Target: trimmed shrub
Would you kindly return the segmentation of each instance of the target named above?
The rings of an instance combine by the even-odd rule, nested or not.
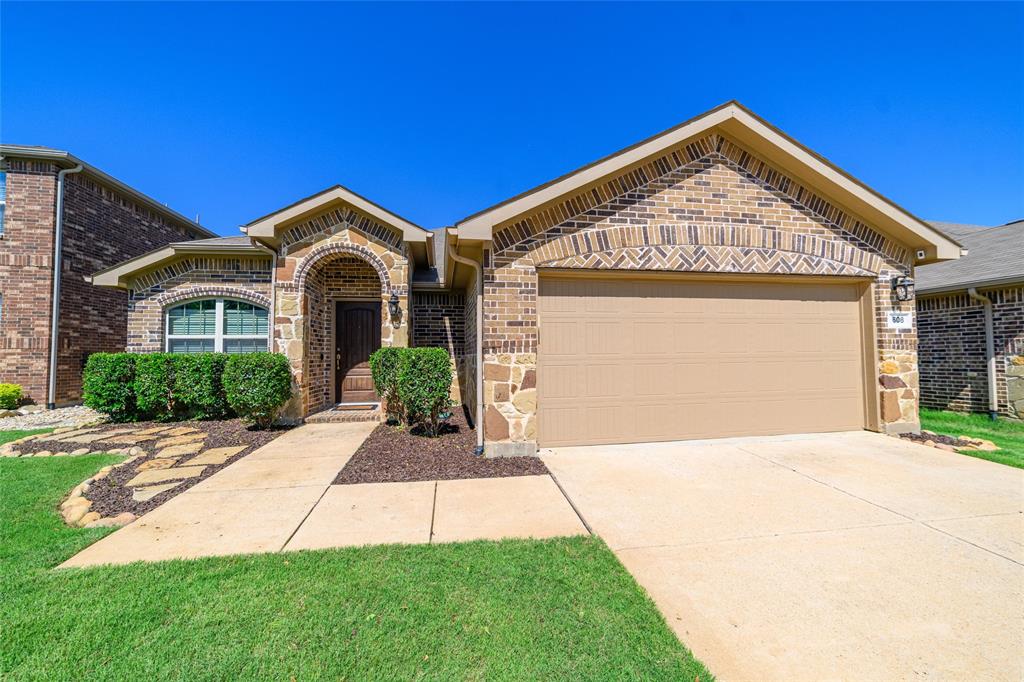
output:
[[[222,376],[229,355],[222,353],[198,353],[194,354],[173,354],[173,383],[172,394],[174,410],[176,418],[195,419],[219,419],[229,416],[230,410],[222,383]]]
[[[12,410],[18,407],[22,397],[22,388],[19,384],[4,383],[0,383],[0,409],[8,410]]]
[[[377,393],[384,405],[388,420],[401,424],[405,422],[405,414],[401,400],[398,394],[398,383],[400,370],[405,359],[405,353],[410,349],[397,347],[382,347],[370,355],[369,362],[372,378]]]
[[[95,353],[89,356],[83,375],[83,402],[89,407],[110,416],[114,421],[127,421],[135,418],[136,408],[134,391],[135,365],[136,355],[128,353]]]
[[[289,400],[292,394],[291,385],[291,374],[288,360],[284,355],[266,352],[231,355],[224,366],[223,383],[228,404],[238,415],[262,428],[271,427],[279,408]]]
[[[175,355],[168,353],[148,353],[138,355],[135,362],[134,392],[138,417],[154,419],[164,421],[173,419],[175,415],[174,375]]]
[[[450,392],[453,376],[450,359],[447,351],[443,348],[412,348],[406,350],[399,370],[397,392],[409,422],[415,426],[420,426],[428,436],[437,436],[441,422],[441,417],[451,406]]]

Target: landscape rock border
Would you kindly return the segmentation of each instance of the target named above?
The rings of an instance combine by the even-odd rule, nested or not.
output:
[[[133,454],[129,451],[130,457],[119,464],[106,466],[102,468],[95,474],[77,485],[60,505],[60,513],[65,523],[70,526],[87,528],[104,527],[118,527],[126,525],[132,522],[137,518],[135,514],[126,511],[113,515],[104,516],[91,509],[93,503],[84,496],[95,482],[104,478],[116,467],[128,465],[145,456],[145,452],[136,447],[129,450],[138,452]],[[116,454],[108,451],[107,454]]]
[[[1001,449],[991,441],[964,435],[953,437],[926,430],[922,430],[919,434],[910,433],[900,434],[900,438],[953,453],[977,451],[993,452]]]

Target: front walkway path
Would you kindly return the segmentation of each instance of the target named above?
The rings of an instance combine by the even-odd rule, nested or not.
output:
[[[522,537],[543,538],[587,533],[582,523],[550,476],[347,485],[331,485],[334,478],[377,424],[367,422],[339,424],[307,424],[282,436],[67,560],[61,567],[76,567],[209,556],[392,543],[422,543]]]

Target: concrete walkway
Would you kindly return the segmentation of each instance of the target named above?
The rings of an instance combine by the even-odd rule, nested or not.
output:
[[[331,485],[334,478],[377,424],[361,422],[340,424],[308,424],[287,433],[67,560],[61,567],[77,567],[222,555],[328,548],[370,544],[447,542],[479,539],[540,538],[580,534],[588,532],[550,475],[494,479]]]
[[[680,443],[555,449],[541,455],[581,514],[649,593],[681,640],[722,680],[921,679],[1022,680],[1024,667],[1024,471],[870,432]]]

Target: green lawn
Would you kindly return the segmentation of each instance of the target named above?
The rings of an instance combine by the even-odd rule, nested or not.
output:
[[[674,637],[650,601],[602,542],[592,538],[421,546],[396,546],[210,559],[91,569],[52,570],[53,566],[110,531],[106,529],[71,529],[62,524],[54,509],[68,489],[117,457],[99,456],[0,460],[0,605],[0,679],[358,680],[460,679],[619,679],[710,680],[711,676]]]
[[[0,445],[16,440],[29,435],[49,432],[53,429],[37,429],[35,430],[0,430]]]
[[[922,428],[936,433],[953,436],[963,435],[990,440],[1002,449],[994,452],[966,451],[964,454],[1024,469],[1024,423],[1002,418],[994,422],[985,414],[966,414],[944,411],[921,409],[920,414]]]

